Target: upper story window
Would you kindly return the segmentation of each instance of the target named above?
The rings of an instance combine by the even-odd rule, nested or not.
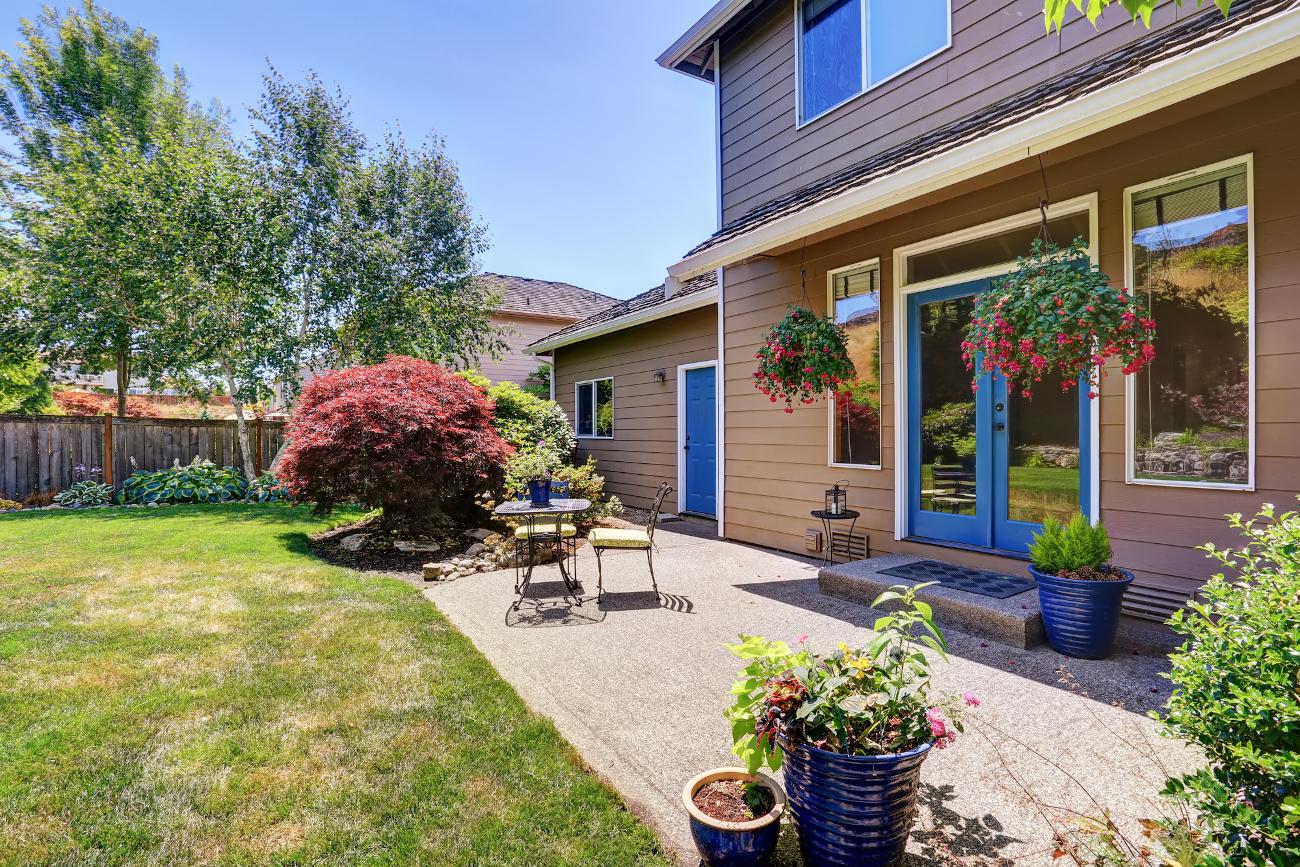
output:
[[[799,26],[799,123],[810,121],[875,86],[917,64],[951,44],[950,21],[950,0],[797,0],[797,18]]]

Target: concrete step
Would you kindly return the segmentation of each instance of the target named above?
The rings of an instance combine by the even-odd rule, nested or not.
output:
[[[936,622],[940,625],[1023,649],[1044,643],[1045,636],[1037,592],[1034,588],[1001,600],[937,584],[919,590],[918,597],[932,606]],[[819,573],[818,580],[821,593],[868,605],[882,592],[895,585],[917,583],[895,576],[878,574],[882,570],[929,558],[897,554],[886,554],[859,561],[824,566]]]

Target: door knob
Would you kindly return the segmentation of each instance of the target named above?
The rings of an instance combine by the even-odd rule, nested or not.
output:
[[[999,403],[995,404],[995,411],[1000,412],[1004,411],[1005,407],[1003,403]]]
[[[995,424],[995,431],[1001,432],[1006,430],[1006,426],[1003,422],[999,422]]]

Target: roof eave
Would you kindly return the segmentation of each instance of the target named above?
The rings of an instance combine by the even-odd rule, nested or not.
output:
[[[1300,13],[1287,13],[1266,19],[1213,43],[1145,69],[1127,79],[1039,113],[1030,118],[759,227],[679,260],[668,268],[669,275],[683,281],[848,222],[1056,148],[1280,64],[1300,57]]]
[[[746,7],[751,0],[720,0],[655,60],[660,66],[703,80],[708,80],[703,75],[680,68],[680,64],[689,54],[714,37],[722,27],[729,22]]]
[[[524,348],[525,352],[534,355],[544,354],[558,348],[654,321],[714,304],[717,300],[717,288],[713,287],[673,298],[661,303],[622,317],[596,323],[589,327],[563,335],[555,339],[545,338]]]

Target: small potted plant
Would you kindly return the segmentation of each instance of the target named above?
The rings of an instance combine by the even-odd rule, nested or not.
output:
[[[777,844],[785,805],[785,796],[778,784],[766,774],[729,767],[702,772],[685,785],[683,792],[683,802],[689,818],[692,835],[704,867],[762,867],[769,864]]]
[[[509,477],[525,483],[531,503],[538,506],[550,504],[551,486],[554,471],[564,462],[561,457],[545,440],[540,440],[533,448],[520,450],[510,460],[508,471]]]
[[[746,635],[730,650],[746,663],[731,691],[737,700],[726,713],[733,726],[733,751],[753,774],[764,764],[775,770],[783,765],[788,805],[807,867],[894,863],[902,856],[915,815],[915,799],[921,765],[931,749],[948,747],[962,729],[962,715],[966,707],[980,704],[975,695],[932,697],[929,663],[924,648],[945,659],[947,646],[928,605],[915,596],[926,584],[895,586],[878,597],[872,605],[892,604],[893,612],[876,620],[876,637],[859,650],[841,643],[833,654],[816,654],[804,647],[805,635],[792,647],[785,642]]]
[[[1081,514],[1075,514],[1066,526],[1050,517],[1044,520],[1042,532],[1036,535],[1030,549],[1030,571],[1037,583],[1044,625],[1050,645],[1060,653],[1078,658],[1101,659],[1111,654],[1118,627],[1123,595],[1135,578],[1130,572],[1110,565],[1111,549],[1106,529],[1100,523],[1094,526]]]

